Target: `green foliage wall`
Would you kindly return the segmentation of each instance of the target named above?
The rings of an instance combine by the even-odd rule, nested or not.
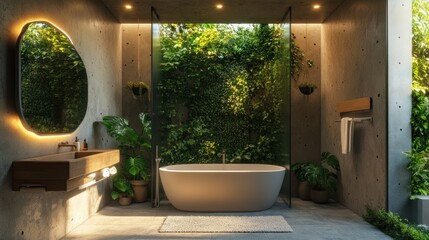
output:
[[[417,87],[428,88],[429,86],[429,1],[423,0],[413,0],[413,18],[412,27],[413,35],[412,42],[413,48],[412,52],[413,58],[413,88],[419,88]]]
[[[413,48],[412,52],[413,70],[413,93],[412,91],[413,102],[412,119],[411,119],[413,139],[413,152],[429,151],[429,134],[428,132],[429,128],[428,124],[429,110],[429,2],[425,0],[413,0],[413,21],[412,25],[413,35],[412,42]]]
[[[412,129],[412,153],[409,157],[410,161],[408,168],[411,174],[411,180],[410,187],[412,194],[420,194],[427,195],[429,192],[429,164],[427,154],[429,151],[429,67],[429,1],[425,0],[413,0],[413,21],[412,25],[413,35],[412,42],[413,48],[412,52],[413,70],[412,109],[411,123]]]
[[[401,218],[399,215],[392,212],[388,212],[383,209],[375,209],[367,207],[367,213],[363,217],[365,220],[396,240],[425,240],[429,239],[429,230],[423,225],[416,226],[412,224],[406,219]]]
[[[161,36],[162,56],[162,79],[159,84],[162,143],[161,153],[164,164],[191,163],[221,163],[220,153],[225,151],[229,162],[251,162],[281,164],[284,158],[276,153],[283,136],[287,134],[283,122],[285,114],[282,110],[286,99],[287,73],[290,69],[285,68],[285,48],[287,44],[283,41],[281,27],[265,24],[242,27],[234,25],[194,24],[170,24],[162,26]]]

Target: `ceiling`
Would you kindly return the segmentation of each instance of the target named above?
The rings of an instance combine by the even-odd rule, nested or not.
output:
[[[292,23],[322,23],[330,13],[332,13],[343,0],[101,0],[117,19],[122,23],[151,23],[151,6],[155,8],[162,23],[281,23],[284,16],[290,5],[292,9]],[[125,9],[125,4],[129,4],[134,7],[129,10]],[[216,4],[223,4],[223,9],[216,9]],[[316,4],[320,5],[319,10],[312,7]]]

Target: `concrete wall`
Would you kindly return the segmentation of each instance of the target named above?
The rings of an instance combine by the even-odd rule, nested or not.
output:
[[[122,105],[123,109],[123,116],[129,120],[132,126],[136,127],[139,126],[138,115],[141,112],[148,112],[150,109],[149,94],[145,94],[141,97],[134,97],[130,90],[126,87],[127,83],[131,81],[133,82],[144,81],[149,87],[151,84],[151,24],[122,24],[122,34],[123,38],[122,43],[122,54],[123,62],[122,83],[124,87],[122,91],[123,95],[123,101]],[[141,66],[137,66],[139,62]]]
[[[387,209],[397,213],[411,221],[418,221],[418,216],[416,202],[409,200],[410,192],[409,187],[410,179],[410,175],[406,167],[409,161],[402,152],[411,152],[411,127],[410,123],[412,103],[411,97],[412,69],[412,1],[400,0],[387,0],[388,18],[388,37],[389,41],[388,46],[388,104],[387,108],[388,116],[388,170],[387,174],[388,180],[388,194]]]
[[[321,46],[321,24],[292,24],[292,32],[295,36],[295,42],[305,54],[305,62],[307,58],[313,60],[314,64],[313,68],[307,69],[307,74],[302,74],[298,80],[292,82],[291,91],[291,99],[292,103],[291,110],[292,114],[291,123],[292,134],[291,139],[292,148],[291,149],[292,163],[303,162],[319,162],[321,150],[321,101]],[[298,88],[298,84],[304,82],[310,82],[315,84],[319,87],[310,95],[306,96],[301,93]],[[292,196],[297,196],[297,185],[298,183],[293,174],[292,181]]]
[[[40,189],[27,189],[17,192],[11,191],[11,177],[9,171],[12,161],[24,158],[54,153],[58,151],[57,144],[62,141],[72,141],[75,136],[88,139],[90,148],[109,148],[113,146],[110,138],[106,137],[105,130],[98,124],[93,122],[101,119],[103,115],[111,114],[120,115],[122,110],[121,73],[121,35],[120,26],[100,2],[94,1],[75,0],[71,1],[63,0],[54,1],[44,0],[27,1],[23,0],[1,0],[0,6],[0,154],[0,239],[58,239],[73,228],[80,224],[110,200],[108,192],[109,186],[108,182],[104,182],[84,190],[67,193],[61,192],[46,192]],[[21,124],[15,106],[15,59],[16,41],[21,29],[28,21],[42,20],[49,21],[68,33],[85,64],[88,77],[88,110],[82,123],[74,133],[66,135],[41,137],[26,131]]]
[[[385,208],[387,203],[387,118],[387,88],[386,60],[387,42],[386,1],[360,0],[345,0],[322,25],[322,63],[321,129],[322,149],[333,153],[339,158],[341,171],[338,195],[339,202],[358,214],[364,214],[366,205]],[[373,116],[373,122],[358,123],[355,126],[353,152],[347,155],[341,155],[340,134],[340,123],[335,121],[344,116]],[[371,97],[373,105],[370,112],[346,114],[342,116],[334,111],[336,104],[342,101],[362,97]]]

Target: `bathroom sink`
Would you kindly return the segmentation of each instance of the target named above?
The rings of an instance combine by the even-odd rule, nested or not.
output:
[[[19,191],[21,187],[43,187],[48,191],[70,191],[77,188],[83,184],[94,180],[86,178],[88,175],[114,165],[118,163],[120,159],[119,149],[101,150],[75,151],[35,157],[15,161],[12,165],[13,191]]]

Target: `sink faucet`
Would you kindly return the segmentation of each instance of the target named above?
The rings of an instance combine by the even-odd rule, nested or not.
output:
[[[73,151],[74,148],[76,151],[77,147],[76,144],[69,144],[69,142],[67,141],[63,142],[61,142],[58,144],[58,148],[65,147],[71,147]]]

